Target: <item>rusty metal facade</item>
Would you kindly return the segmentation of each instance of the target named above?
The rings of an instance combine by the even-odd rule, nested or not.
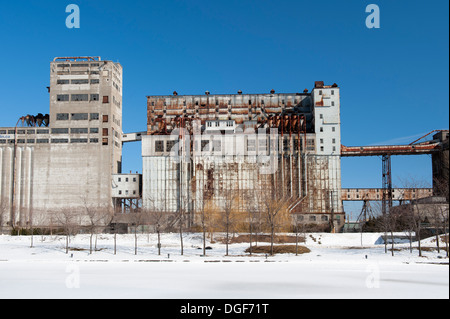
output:
[[[263,193],[268,199],[277,196],[287,201],[292,217],[299,215],[340,215],[344,221],[344,213],[341,199],[340,148],[336,154],[318,154],[319,145],[316,139],[316,120],[314,95],[314,90],[320,89],[321,98],[327,99],[327,89],[333,88],[337,90],[337,86],[318,86],[310,93],[305,89],[303,93],[277,94],[272,90],[269,94],[244,94],[212,95],[208,92],[203,95],[180,95],[176,92],[170,96],[147,96],[148,114],[147,136],[142,136],[143,158],[143,207],[156,207],[172,212],[182,210],[191,214],[193,220],[207,200],[219,209],[225,205],[227,192],[232,191],[238,194],[237,207],[244,212],[248,207],[248,198],[258,192]],[[329,218],[318,218],[318,221],[329,221]]]

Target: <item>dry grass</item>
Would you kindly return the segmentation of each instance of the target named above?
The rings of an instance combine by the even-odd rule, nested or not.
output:
[[[275,235],[274,238],[274,243],[277,244],[296,243],[296,238],[295,236],[287,235]],[[250,241],[250,235],[246,234],[244,235],[240,235],[236,237],[230,238],[230,242],[231,244],[238,243],[249,243]],[[259,234],[257,237],[254,233],[252,236],[252,241],[253,243],[258,242],[266,242],[270,243],[271,241],[271,237],[272,236],[268,235]],[[299,235],[298,240],[299,243],[303,243],[305,242],[305,238],[303,236]],[[225,238],[222,238],[223,243],[225,243]]]
[[[295,254],[296,252],[296,245],[275,245],[273,246],[274,254],[279,254],[288,253]],[[270,254],[271,252],[271,246],[269,245],[267,246],[252,246],[252,253]],[[298,245],[298,253],[300,254],[309,253],[310,251],[307,247]],[[250,253],[250,248],[246,248],[246,253]]]

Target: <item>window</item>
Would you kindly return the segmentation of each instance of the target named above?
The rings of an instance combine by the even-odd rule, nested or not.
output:
[[[48,134],[49,132],[49,130],[48,129],[44,129],[40,130],[38,129],[36,132],[36,134]]]
[[[98,143],[99,142],[98,138],[90,138],[90,143]]]
[[[320,151],[324,152],[322,151],[324,151],[324,147],[322,145],[320,148]]]
[[[88,94],[72,94],[71,97],[71,101],[88,101]]]
[[[52,130],[52,134],[68,134],[69,129],[67,128],[53,128]]]
[[[323,144],[324,142],[324,140],[322,139],[320,139],[320,144]]]
[[[331,90],[331,95],[334,95],[334,90]]]
[[[322,215],[321,218],[322,221],[328,221],[328,216],[324,215]]]
[[[75,80],[71,80],[71,84],[89,84],[89,80],[87,79],[73,79]]]
[[[87,143],[88,141],[88,139],[86,138],[72,138],[71,141],[71,143]]]
[[[333,100],[331,103],[331,106],[335,106],[335,102]]]
[[[169,140],[168,142],[167,140],[166,147],[167,151],[171,151],[173,147],[177,141],[173,140]]]
[[[69,114],[67,113],[57,113],[56,118],[56,120],[69,120]]]
[[[336,139],[334,137],[332,140],[333,145],[334,144],[336,143]]]
[[[71,82],[68,80],[57,80],[57,84],[59,85],[68,84]]]
[[[323,119],[323,114],[320,114],[319,118],[320,116],[320,119]]]
[[[90,101],[99,101],[99,94],[91,94],[90,97]]]
[[[37,138],[36,143],[40,144],[44,144],[49,143],[49,139],[38,139]]]
[[[108,128],[103,128],[103,136],[108,136],[109,135],[108,132]]]
[[[103,115],[103,123],[108,123],[109,120],[108,115]]]
[[[91,84],[99,84],[99,79],[91,79]]]
[[[155,141],[155,152],[164,152],[164,141]]]
[[[57,101],[69,101],[69,95],[67,94],[63,94],[65,95],[57,95]]]
[[[251,140],[247,140],[247,151],[252,151],[250,152],[256,151],[256,141],[252,139]]]
[[[102,145],[108,145],[108,138],[103,138],[102,141]]]
[[[332,132],[335,132],[335,127],[332,127]]]
[[[336,147],[334,145],[332,149],[333,149],[333,153],[334,152],[336,151]]]
[[[322,95],[322,90],[319,90],[319,95]]]
[[[99,128],[90,128],[90,132],[91,134],[95,134],[99,133]]]
[[[213,151],[221,151],[221,140],[213,140]]]
[[[70,131],[73,134],[87,134],[88,132],[88,128],[71,128]]]
[[[312,215],[310,217],[309,215],[309,220],[312,221],[316,221],[316,216]]]
[[[201,143],[201,151],[209,151],[209,140],[202,140]]]
[[[90,120],[99,120],[99,113],[90,113]]]
[[[59,144],[60,143],[68,143],[68,139],[51,139],[51,143]]]
[[[73,64],[70,66],[75,67],[89,67],[89,64],[83,64],[79,63],[81,64]]]
[[[103,96],[103,102],[104,104],[109,103],[109,96]]]
[[[71,116],[71,120],[88,120],[88,113],[72,113]]]
[[[323,132],[324,131],[322,126],[321,128],[320,126],[320,132]]]

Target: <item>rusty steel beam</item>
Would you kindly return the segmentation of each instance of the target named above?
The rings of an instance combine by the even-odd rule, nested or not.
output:
[[[407,145],[397,145],[375,146],[356,146],[348,147],[341,144],[341,156],[344,157],[369,156],[397,155],[412,155],[431,154],[437,152],[441,150],[441,143],[431,143],[427,144]]]
[[[383,201],[383,188],[344,188],[341,192],[341,201],[362,201],[366,200],[373,201]],[[419,199],[429,197],[433,195],[433,188],[392,188],[392,200],[397,201],[407,201]]]

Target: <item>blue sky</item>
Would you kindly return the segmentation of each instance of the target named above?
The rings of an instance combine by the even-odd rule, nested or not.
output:
[[[336,82],[341,88],[342,144],[349,145],[408,143],[434,129],[449,129],[449,2],[445,0],[424,1],[420,0],[400,1],[375,0],[317,1],[286,0],[270,1],[229,0],[225,1],[175,0],[153,1],[62,1],[3,1],[0,10],[0,57],[2,62],[0,82],[1,108],[0,126],[14,126],[20,116],[48,112],[49,98],[46,88],[49,84],[49,63],[55,56],[97,56],[122,63],[124,69],[123,132],[142,131],[146,130],[146,95],[170,94],[176,89],[179,94],[234,93],[239,89],[247,93],[282,92],[301,92],[304,88],[312,89],[314,81],[321,80],[331,84]],[[381,187],[381,158],[343,158],[342,163],[342,187]],[[400,187],[403,179],[414,178],[431,184],[431,161],[429,156],[394,157],[392,162],[394,183]],[[141,171],[140,145],[136,143],[124,146],[124,171]],[[368,29],[365,24],[367,4],[376,3],[380,9],[381,29]],[[64,9],[72,2],[80,7],[80,29],[68,29],[64,23],[68,14]]]

